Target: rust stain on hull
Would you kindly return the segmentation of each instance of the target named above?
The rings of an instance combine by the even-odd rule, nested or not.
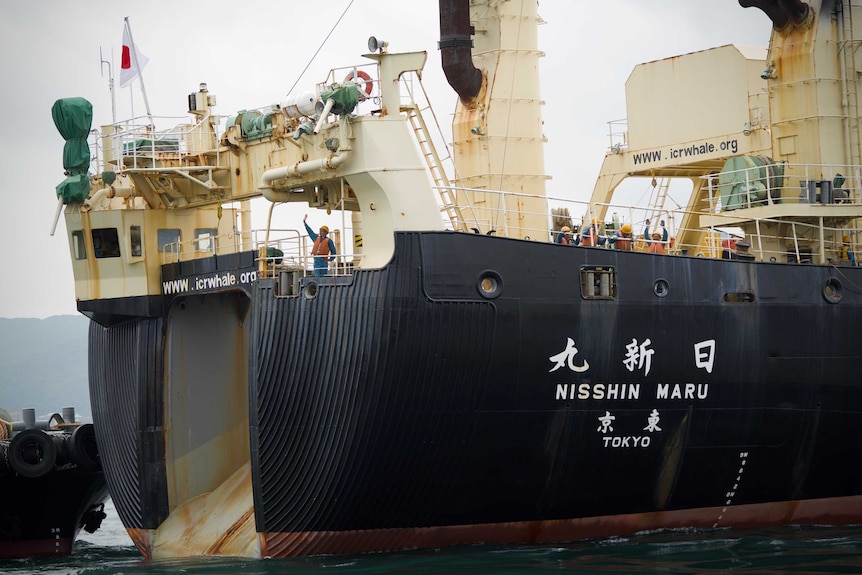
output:
[[[261,539],[261,555],[265,557],[290,557],[320,554],[341,554],[425,548],[437,548],[460,544],[491,543],[546,543],[601,538],[650,530],[690,527],[701,528],[713,528],[721,515],[720,527],[746,528],[801,523],[815,523],[836,525],[857,523],[862,511],[862,496],[735,506],[725,508],[718,507],[561,520],[537,521],[405,529],[390,529],[332,532],[264,533]]]
[[[127,532],[135,546],[145,559],[152,559],[150,530],[133,528],[127,528]]]
[[[212,492],[184,502],[175,509],[153,534],[150,549],[152,558],[206,555],[260,557],[259,540],[255,529],[254,510],[251,479],[250,463],[248,462]]]

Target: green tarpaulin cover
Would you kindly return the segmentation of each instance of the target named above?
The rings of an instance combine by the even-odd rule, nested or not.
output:
[[[332,109],[332,113],[336,115],[342,115],[351,113],[358,103],[358,89],[356,85],[352,83],[347,83],[335,90],[322,92],[320,97],[324,103],[330,99],[335,100],[335,104]]]
[[[52,116],[56,127],[66,141],[63,154],[63,165],[67,179],[56,187],[56,193],[66,204],[83,202],[89,194],[90,184],[87,172],[90,164],[90,153],[87,139],[92,123],[92,104],[84,98],[64,98],[56,101],[52,108]]]

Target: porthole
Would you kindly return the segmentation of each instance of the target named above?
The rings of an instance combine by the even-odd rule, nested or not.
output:
[[[496,272],[491,270],[487,270],[481,273],[477,284],[477,288],[480,295],[487,299],[494,299],[498,297],[502,290],[502,277]]]
[[[318,283],[311,281],[304,286],[303,290],[303,294],[306,299],[313,299],[317,296],[318,290]]]
[[[833,304],[839,303],[842,298],[841,292],[842,286],[839,280],[835,278],[829,278],[823,288],[823,296],[826,301]]]
[[[669,285],[667,281],[663,279],[659,279],[654,282],[653,287],[653,291],[656,296],[662,298],[667,296],[669,292]]]

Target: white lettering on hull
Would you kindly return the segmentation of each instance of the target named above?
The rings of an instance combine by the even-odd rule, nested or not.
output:
[[[649,447],[652,439],[648,436],[604,436],[602,439],[604,443],[604,447],[617,448],[644,448]]]
[[[640,399],[641,391],[641,384],[621,383],[592,383],[558,383],[556,387],[556,400],[560,401],[579,400],[635,400]],[[655,391],[655,399],[664,400],[707,400],[709,391],[709,384],[701,383],[687,383],[685,384],[657,384]]]
[[[693,399],[705,400],[708,396],[709,384],[698,384],[688,383],[686,384],[658,384],[656,391],[656,399],[678,399],[695,400]]]
[[[246,271],[238,274],[231,272],[220,273],[207,276],[195,276],[191,278],[183,278],[165,281],[162,282],[162,290],[165,295],[234,287],[238,285],[247,285],[253,283],[256,279],[256,271]]]

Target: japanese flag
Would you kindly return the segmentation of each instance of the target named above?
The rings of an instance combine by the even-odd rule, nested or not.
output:
[[[127,25],[125,25],[123,34],[121,64],[120,79],[120,87],[126,87],[137,77],[148,62],[148,58],[141,53],[137,48],[133,46]],[[133,47],[137,58],[137,63],[132,54]]]

